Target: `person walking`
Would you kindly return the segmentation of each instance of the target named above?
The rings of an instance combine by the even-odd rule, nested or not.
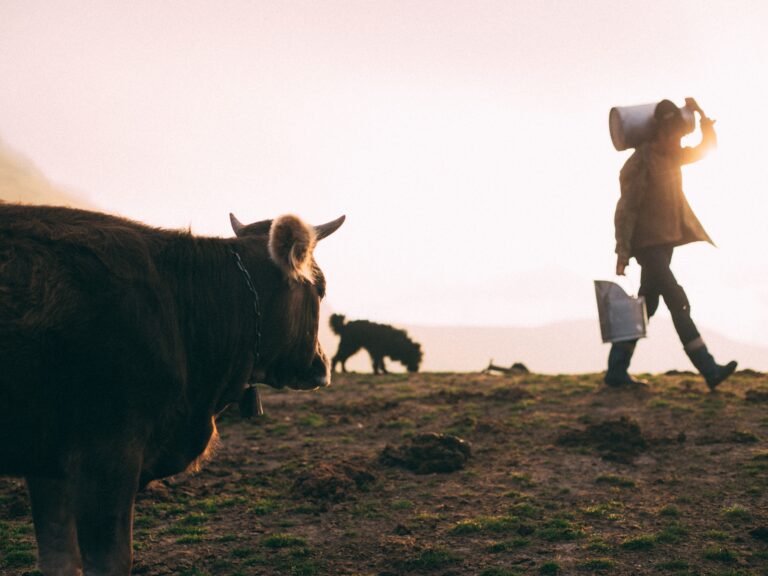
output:
[[[615,211],[616,275],[623,276],[631,258],[635,257],[641,268],[641,282],[639,294],[645,297],[649,319],[656,312],[661,296],[670,311],[676,331],[687,355],[712,390],[735,371],[737,363],[732,361],[725,365],[717,364],[704,342],[691,317],[689,301],[683,288],[679,285],[670,268],[674,248],[691,242],[704,241],[714,244],[693,212],[683,192],[681,167],[699,160],[718,143],[713,120],[708,118],[693,98],[686,98],[686,108],[698,113],[702,140],[696,147],[681,147],[681,139],[688,131],[681,111],[671,100],[661,100],[654,109],[654,133],[648,140],[638,145],[620,172],[621,195]],[[642,383],[629,375],[628,369],[638,340],[613,343],[609,355],[605,383],[610,386],[636,385]]]

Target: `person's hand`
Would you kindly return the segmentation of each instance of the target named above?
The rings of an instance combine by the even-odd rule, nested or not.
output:
[[[627,264],[627,263],[623,258],[619,256],[617,259],[616,268],[616,275],[619,276],[625,276],[625,271]]]
[[[694,98],[690,97],[686,97],[688,98],[685,98],[685,103],[686,107],[687,107],[693,111],[697,111],[701,114],[703,115],[703,113],[700,107]]]
[[[702,109],[698,104],[694,98],[690,97],[685,99],[686,107],[695,112],[698,112],[700,116],[700,121],[703,120],[710,121],[710,120]],[[714,125],[714,120],[710,122]]]

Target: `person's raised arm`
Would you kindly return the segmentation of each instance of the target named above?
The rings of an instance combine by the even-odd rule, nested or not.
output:
[[[717,143],[717,136],[714,127],[715,120],[709,119],[694,98],[686,98],[686,107],[694,112],[698,112],[699,116],[699,121],[702,137],[701,143],[694,147],[686,147],[682,149],[682,164],[687,164],[698,161],[702,158],[712,149],[716,147]]]

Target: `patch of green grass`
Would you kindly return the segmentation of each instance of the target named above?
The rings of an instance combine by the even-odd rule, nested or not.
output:
[[[667,526],[655,535],[655,540],[660,543],[676,543],[685,539],[689,533],[688,528],[679,523],[674,523]]]
[[[635,481],[629,478],[621,476],[609,474],[605,474],[597,477],[596,476],[595,483],[600,484],[605,484],[611,486],[622,488],[632,488],[636,487]]]
[[[462,520],[458,522],[447,532],[452,535],[459,535],[474,534],[483,532],[502,533],[507,533],[515,531],[519,525],[519,520],[513,516],[488,516]]]
[[[308,545],[306,539],[288,534],[275,534],[264,538],[261,543],[265,547],[273,549],[294,548],[306,548]]]
[[[405,417],[401,417],[385,422],[383,425],[384,428],[391,429],[410,429],[415,427],[415,423],[412,419]]]
[[[286,436],[293,428],[292,424],[283,422],[281,422],[269,427],[269,435],[272,437],[279,437]]]
[[[544,563],[540,566],[538,571],[539,575],[544,576],[557,576],[563,573],[563,571],[561,567],[558,563],[553,561],[549,561]]]
[[[541,513],[541,509],[537,506],[531,504],[527,502],[523,502],[521,503],[517,503],[511,506],[509,510],[512,514],[519,517],[528,518],[536,518],[540,517]]]
[[[542,525],[537,532],[538,537],[550,542],[560,542],[573,540],[583,536],[583,532],[572,524],[570,521],[563,518],[553,518]]]
[[[647,402],[646,406],[651,409],[664,408],[671,406],[671,402],[665,399],[659,398],[653,398]]]
[[[656,540],[655,536],[644,535],[625,540],[621,543],[621,547],[626,550],[637,550],[646,551],[651,549],[655,546]]]
[[[164,533],[177,536],[191,537],[194,536],[201,536],[207,533],[208,529],[202,526],[190,526],[175,524],[164,530]]]
[[[516,500],[526,501],[531,499],[531,496],[525,493],[515,490],[511,490],[504,493],[503,497]]]
[[[678,518],[680,515],[680,509],[673,505],[667,505],[662,508],[658,511],[659,516],[670,518]]]
[[[264,516],[278,510],[279,504],[274,500],[266,498],[261,499],[257,499],[251,503],[247,509],[247,513],[259,516]]]
[[[158,519],[143,515],[142,516],[138,516],[134,519],[134,523],[133,525],[136,530],[152,528],[158,525],[159,522]]]
[[[585,507],[579,511],[586,516],[596,518],[604,518],[608,520],[616,520],[621,518],[621,515],[616,512],[620,505],[615,502],[608,502]]]
[[[712,546],[707,548],[706,548],[703,555],[705,559],[725,563],[732,563],[737,560],[737,556],[735,552],[727,548],[719,546]]]
[[[322,504],[318,503],[310,503],[306,502],[298,505],[290,509],[290,512],[296,514],[303,514],[314,515],[319,514],[325,511],[327,507]]]
[[[239,505],[243,505],[248,503],[248,499],[243,496],[221,496],[219,497],[207,498],[197,501],[192,505],[201,512],[207,514],[214,514],[220,511],[221,508],[230,508]]]
[[[717,530],[709,530],[704,532],[704,536],[709,539],[713,540],[722,541],[726,541],[730,539],[729,534],[723,531]]]
[[[224,543],[233,542],[238,540],[238,536],[234,534],[225,534],[220,536],[215,539],[216,542]]]
[[[536,484],[532,479],[531,474],[515,472],[510,475],[509,479],[516,485],[523,488],[530,488],[535,486]]]
[[[205,540],[204,536],[200,534],[192,534],[186,535],[181,537],[176,540],[176,543],[181,544],[194,544],[202,542]]]
[[[21,568],[34,565],[36,561],[36,554],[30,550],[21,549],[18,547],[13,548],[15,549],[7,550],[0,560],[0,566],[10,568]]]
[[[525,538],[516,538],[511,540],[506,540],[492,543],[486,546],[485,550],[491,553],[496,553],[512,551],[529,545],[530,541]]]
[[[603,540],[599,538],[592,538],[588,544],[587,549],[593,552],[600,552],[604,553],[609,552],[612,548],[612,546]]]
[[[208,522],[208,518],[206,514],[202,513],[192,513],[187,515],[180,519],[180,523],[184,525],[200,525],[204,524]]]
[[[327,422],[325,418],[321,415],[314,413],[305,413],[299,416],[296,420],[297,425],[304,427],[315,428],[321,428],[326,426]]]
[[[393,510],[409,510],[414,509],[415,505],[412,501],[403,499],[397,499],[392,501],[390,505]]]
[[[686,560],[679,559],[678,559],[658,563],[656,567],[662,570],[677,571],[686,570],[689,568],[689,564]]]
[[[746,508],[742,506],[738,505],[732,505],[734,506],[727,507],[722,510],[722,515],[728,520],[732,522],[745,522],[751,520],[752,516],[751,512]]]
[[[361,502],[354,505],[352,511],[355,516],[357,516],[369,519],[377,519],[386,517],[386,515],[380,508],[379,502]]]

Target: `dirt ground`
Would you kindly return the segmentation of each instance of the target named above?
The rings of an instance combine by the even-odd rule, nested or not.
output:
[[[375,376],[364,374],[339,375],[331,388],[308,393],[262,390],[265,418],[244,422],[234,412],[220,421],[221,446],[202,471],[157,483],[139,496],[136,509],[134,574],[198,576],[273,575],[397,575],[406,574],[495,576],[573,574],[768,575],[768,376],[747,372],[733,378],[711,395],[699,377],[683,373],[650,376],[649,388],[619,392],[602,387],[599,375],[553,376],[532,375],[431,374]],[[20,479],[0,478],[0,574],[35,575],[35,548],[27,495]]]

